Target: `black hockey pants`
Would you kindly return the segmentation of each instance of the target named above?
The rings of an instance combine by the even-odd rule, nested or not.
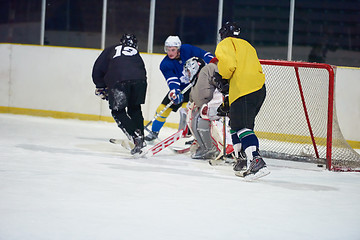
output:
[[[147,87],[147,83],[144,79],[143,81],[131,81],[121,82],[115,85],[109,92],[109,106],[112,115],[117,124],[124,132],[128,137],[133,136],[136,129],[140,129],[141,133],[144,134],[144,119],[142,114],[141,105],[145,103],[146,91]]]
[[[261,89],[257,91],[241,97],[237,99],[231,104],[230,109],[230,126],[233,131],[238,131],[244,128],[254,129],[255,119],[265,99],[266,95],[266,89],[265,84]]]

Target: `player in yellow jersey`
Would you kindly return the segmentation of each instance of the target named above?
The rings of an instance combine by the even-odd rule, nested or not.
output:
[[[250,178],[258,178],[269,174],[266,165],[259,152],[259,142],[257,137],[254,132],[254,128],[255,118],[259,111],[265,99],[266,94],[265,79],[255,48],[245,40],[239,38],[240,30],[236,23],[227,22],[219,31],[221,42],[217,45],[215,53],[218,60],[218,67],[219,73],[216,79],[217,84],[222,93],[228,96],[230,124],[234,149],[238,154],[238,161],[234,167],[235,175]]]

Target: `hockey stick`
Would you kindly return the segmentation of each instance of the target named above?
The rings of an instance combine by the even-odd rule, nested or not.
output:
[[[174,102],[172,99],[164,108],[163,110],[162,110],[154,116],[154,118],[145,125],[144,128],[146,130],[149,132],[150,132],[150,129],[149,131],[148,126],[154,122],[159,117],[170,107],[174,104]],[[193,85],[192,83],[188,83],[190,84],[184,88],[181,92],[181,94],[185,94]]]
[[[134,148],[134,144],[129,140],[125,139],[117,139],[111,138],[109,141],[110,143],[122,145],[121,146],[124,148],[128,150],[130,150]],[[190,147],[180,148],[170,147],[169,145],[169,149],[170,149],[174,152],[178,154],[182,154],[186,153],[190,151]]]
[[[181,130],[179,130],[175,133],[150,148],[144,152],[141,156],[152,156],[158,153],[171,145],[186,135],[186,130],[185,132],[182,128]],[[187,148],[183,149],[180,149],[178,153],[185,153]],[[173,150],[177,152],[175,149],[171,149]],[[190,146],[188,149],[190,150]]]
[[[226,153],[226,118],[224,115],[223,120],[223,156],[225,159]]]
[[[131,141],[119,139],[111,138],[109,141],[114,144],[121,144],[124,148],[129,149],[134,147],[132,142]],[[155,117],[149,122],[144,126],[144,130],[150,131],[147,127],[152,123],[160,116],[171,106],[175,103],[171,100],[165,107],[165,108],[155,115]],[[190,151],[190,147],[181,149],[176,149],[169,147],[172,143],[168,145],[165,148],[167,147],[176,153],[185,153],[189,151]],[[181,95],[187,92],[193,85],[194,84],[190,83],[181,91]],[[160,142],[154,146],[154,147],[162,143],[163,142],[168,139],[172,137],[174,134],[173,135],[164,140],[159,139],[158,135],[156,138],[160,141]],[[183,133],[182,137],[186,135],[186,134],[188,130],[187,127],[184,132],[184,129],[177,131]],[[176,141],[178,140],[177,138]]]
[[[226,124],[226,117],[224,117],[223,119],[223,137],[222,142],[217,140],[216,139],[217,147],[216,145],[217,148],[220,152],[218,156],[214,159],[210,159],[209,162],[210,165],[218,165],[231,164],[234,162],[235,158],[233,151],[230,147],[229,149],[228,146],[226,142],[226,127],[224,124]],[[214,122],[212,122],[212,130],[213,128],[215,130],[214,135],[220,137],[220,135],[221,135],[219,130]],[[227,158],[227,157],[230,153],[232,157],[233,158]]]

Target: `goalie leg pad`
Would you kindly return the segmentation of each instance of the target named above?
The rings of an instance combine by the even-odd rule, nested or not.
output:
[[[211,122],[207,120],[202,119],[199,112],[197,112],[194,116],[194,117],[191,123],[191,126],[193,134],[198,143],[199,147],[196,152],[192,156],[192,158],[201,159],[206,159],[214,157],[218,152],[210,132]]]
[[[180,116],[180,119],[179,126],[178,130],[183,129],[185,129],[187,123],[186,122],[187,114],[187,110],[184,108],[180,108],[179,112]]]

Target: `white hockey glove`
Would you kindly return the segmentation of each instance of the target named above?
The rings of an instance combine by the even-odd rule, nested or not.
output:
[[[211,105],[207,104],[203,104],[200,110],[200,115],[202,119],[207,120],[208,120],[212,121],[217,120],[221,118],[217,115],[217,107],[212,107]]]
[[[203,104],[200,110],[200,114],[201,118],[205,120],[209,120],[209,115],[208,117],[209,113],[209,108],[207,104]]]
[[[108,100],[108,95],[107,88],[96,88],[95,93],[95,95],[99,97],[103,100]]]
[[[183,97],[184,98],[182,93],[181,93],[180,89],[173,89],[169,92],[168,97],[169,99],[174,102],[175,105],[179,104],[183,101]]]

